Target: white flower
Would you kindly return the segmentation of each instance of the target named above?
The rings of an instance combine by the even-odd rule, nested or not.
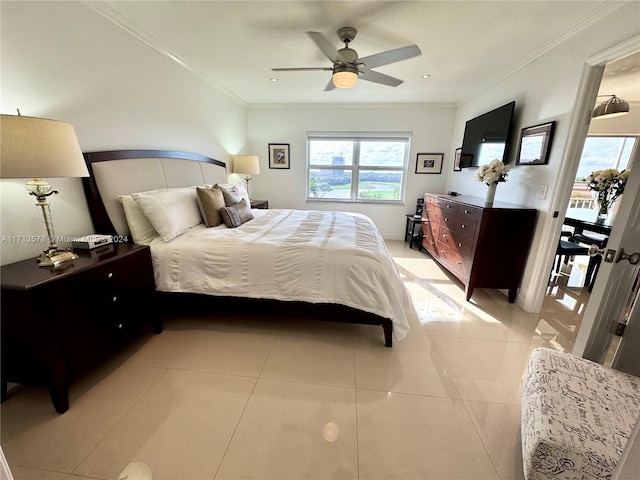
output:
[[[610,169],[599,170],[591,173],[586,179],[587,184],[589,189],[594,191],[601,192],[609,190],[616,181],[620,173],[617,169],[610,168]]]
[[[488,185],[495,184],[502,182],[506,182],[506,178],[511,167],[506,166],[502,161],[496,159],[487,164],[479,167],[475,174],[476,180],[480,181]]]

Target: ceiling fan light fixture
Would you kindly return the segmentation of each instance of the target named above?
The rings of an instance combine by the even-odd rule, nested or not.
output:
[[[335,87],[340,88],[352,88],[357,82],[358,76],[356,73],[347,71],[342,71],[340,72],[335,72],[332,77],[333,83]]]
[[[629,104],[626,100],[620,98],[615,95],[605,95],[611,97],[599,105],[593,110],[592,119],[611,118],[628,114],[630,109]]]

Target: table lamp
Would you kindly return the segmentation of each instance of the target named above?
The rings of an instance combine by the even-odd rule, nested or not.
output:
[[[233,168],[233,173],[244,174],[244,178],[246,182],[247,187],[247,191],[249,195],[251,201],[251,194],[249,188],[249,183],[251,179],[251,174],[260,174],[259,161],[259,157],[252,155],[238,155],[234,157]]]
[[[59,266],[78,257],[72,251],[57,247],[50,209],[47,199],[50,195],[59,193],[51,185],[41,178],[88,177],[89,175],[73,126],[67,123],[49,119],[21,116],[19,110],[17,115],[0,115],[0,178],[33,178],[25,185],[30,194],[37,198],[36,206],[40,208],[46,228],[49,244],[48,248],[36,259],[40,267]]]

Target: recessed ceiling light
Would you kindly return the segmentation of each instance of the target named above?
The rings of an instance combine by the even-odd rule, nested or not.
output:
[[[272,78],[269,80],[272,82],[278,82],[278,78],[274,78],[276,77]]]
[[[424,76],[423,74],[421,78],[423,79],[427,79],[430,78],[431,75],[425,74]]]

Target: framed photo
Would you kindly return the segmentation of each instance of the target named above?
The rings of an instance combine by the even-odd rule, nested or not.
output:
[[[455,151],[454,159],[453,170],[457,172],[462,170],[460,163],[461,158],[461,154],[462,148],[457,148]]]
[[[440,174],[442,170],[442,165],[444,154],[440,153],[418,153],[417,155],[415,173],[424,174]]]
[[[521,129],[521,134],[520,141],[516,158],[516,165],[540,165],[547,164],[554,130],[556,121]]]
[[[276,169],[290,169],[290,163],[289,144],[275,144],[269,143],[269,168]]]

